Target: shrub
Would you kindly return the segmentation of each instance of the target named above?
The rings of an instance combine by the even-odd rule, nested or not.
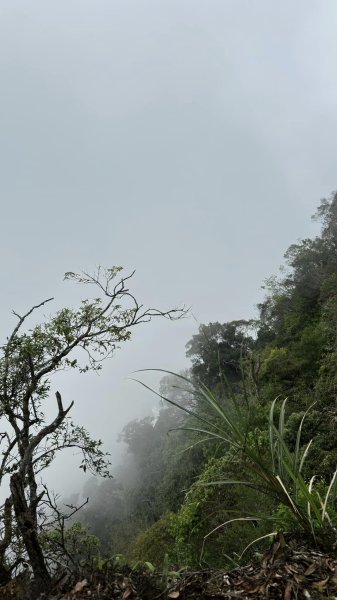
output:
[[[163,517],[149,528],[138,535],[131,546],[130,552],[130,556],[133,561],[148,561],[158,568],[162,568],[166,553],[171,563],[177,564],[177,557],[175,545],[175,537],[174,528],[176,516],[172,513],[166,513]]]
[[[323,496],[315,485],[315,475],[307,483],[302,474],[303,466],[312,441],[304,447],[300,444],[303,424],[309,409],[304,414],[297,429],[294,451],[290,450],[285,438],[285,414],[286,400],[282,403],[279,414],[278,425],[275,424],[275,415],[276,399],[272,402],[266,427],[269,439],[269,448],[267,453],[260,448],[258,440],[251,428],[251,411],[254,405],[243,407],[228,385],[228,397],[224,401],[216,397],[204,384],[198,386],[194,385],[192,393],[197,399],[195,412],[180,405],[183,411],[192,417],[198,425],[181,427],[184,430],[198,432],[206,440],[213,439],[224,444],[241,457],[245,479],[240,478],[216,480],[201,484],[211,486],[241,486],[258,491],[285,509],[292,515],[296,529],[303,532],[322,546],[326,545],[328,549],[335,538],[334,505],[337,471],[333,474]],[[250,514],[246,512],[243,516],[228,520],[222,525],[227,525],[240,518],[243,521],[260,519],[272,522],[272,517],[269,513]],[[193,383],[184,377],[177,375],[185,386]],[[167,398],[163,398],[173,405],[178,405]],[[197,411],[201,405],[202,411]]]

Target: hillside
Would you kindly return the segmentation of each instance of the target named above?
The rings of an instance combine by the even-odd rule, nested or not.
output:
[[[242,486],[240,481],[232,485],[210,485],[213,481],[240,480],[249,471],[249,461],[243,448],[234,447],[225,435],[220,410],[225,409],[234,421],[238,419],[248,445],[256,449],[267,466],[270,459],[270,410],[274,400],[273,415],[275,427],[284,421],[282,435],[289,453],[299,452],[298,433],[300,428],[302,453],[310,442],[301,473],[304,483],[315,477],[315,493],[323,498],[336,468],[337,426],[336,387],[337,343],[337,195],[322,201],[314,218],[321,223],[321,232],[315,239],[306,239],[292,245],[285,254],[285,263],[278,277],[272,277],[264,283],[265,299],[260,305],[258,319],[202,325],[186,346],[192,369],[181,378],[164,373],[160,393],[165,399],[157,420],[152,417],[129,423],[120,436],[128,447],[129,461],[113,481],[95,485],[90,503],[82,514],[82,521],[101,539],[106,550],[123,553],[132,561],[149,561],[160,569],[166,553],[174,567],[217,568],[239,566],[241,551],[254,540],[274,531],[301,531],[303,527],[275,491]],[[248,549],[245,560],[264,550],[268,544],[268,537]],[[334,484],[329,497],[330,519],[335,522],[335,488]],[[205,395],[211,392],[221,408],[213,410]],[[294,483],[288,473],[283,475],[286,486],[293,491]],[[235,520],[224,527],[220,524],[242,517],[253,517],[250,522]],[[215,427],[223,428],[218,437],[214,435]]]
[[[304,598],[337,597],[337,481],[336,460],[337,436],[337,198],[337,193],[320,204],[315,217],[322,225],[316,238],[303,240],[289,247],[279,276],[270,278],[264,285],[265,299],[259,306],[258,319],[204,324],[186,345],[191,364],[190,371],[178,374],[164,372],[160,387],[161,409],[157,415],[130,422],[120,435],[129,453],[114,478],[91,479],[77,499],[83,510],[77,511],[76,501],[68,502],[69,520],[60,512],[56,502],[48,494],[49,504],[57,516],[52,525],[39,525],[38,540],[46,565],[50,566],[53,599],[72,600],[90,597],[131,599],[178,598]],[[12,579],[4,561],[1,598],[37,598],[40,588],[30,591],[30,569],[19,570]],[[102,474],[107,476],[98,446],[93,446]],[[12,507],[8,504],[4,513],[4,541],[9,530],[6,519]],[[22,548],[13,547],[23,564]],[[146,387],[146,372],[142,381]]]

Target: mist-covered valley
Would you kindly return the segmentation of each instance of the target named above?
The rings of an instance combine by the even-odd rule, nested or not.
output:
[[[337,596],[336,348],[337,246],[336,158],[337,154],[337,6],[334,0],[285,0],[281,3],[241,0],[14,0],[0,3],[0,189],[1,193],[0,396],[0,600],[152,600],[175,598],[186,600],[241,597],[294,600]]]
[[[336,438],[334,422],[335,384],[334,342],[337,217],[337,194],[332,194],[329,199],[322,200],[313,217],[319,228],[318,234],[291,245],[285,254],[280,274],[263,282],[264,300],[259,304],[257,318],[202,324],[184,347],[190,366],[176,374],[162,370],[154,371],[160,378],[159,386],[153,386],[151,369],[134,373],[135,383],[160,403],[145,416],[130,420],[119,433],[119,442],[124,450],[119,463],[112,467],[113,479],[90,478],[83,487],[65,501],[72,506],[86,504],[69,522],[79,521],[86,532],[98,538],[102,554],[119,556],[130,564],[149,563],[159,570],[167,557],[172,565],[219,568],[236,563],[244,550],[263,550],[268,544],[270,527],[306,530],[306,525],[298,522],[305,485],[319,477],[320,494],[326,494],[324,506],[334,512],[334,461]],[[315,525],[308,519],[308,532]]]

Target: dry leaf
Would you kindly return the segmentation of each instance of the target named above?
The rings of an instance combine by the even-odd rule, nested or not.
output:
[[[292,587],[292,583],[290,582],[288,582],[286,587],[285,590],[284,596],[284,600],[291,600]]]
[[[329,580],[329,577],[326,578],[326,579],[316,582],[312,586],[320,591],[323,591],[327,584]]]
[[[175,599],[179,597],[180,593],[179,591],[173,591],[168,594],[168,598],[170,598]]]
[[[316,569],[317,566],[316,563],[312,563],[307,569],[304,574],[304,576],[308,576],[313,573]]]
[[[290,565],[286,565],[285,567],[286,571],[291,573],[294,574],[298,574],[298,568],[294,567],[296,566]]]
[[[88,584],[87,580],[85,578],[84,580],[77,582],[77,583],[74,588],[73,592],[75,593],[79,593],[83,591],[83,590]]]

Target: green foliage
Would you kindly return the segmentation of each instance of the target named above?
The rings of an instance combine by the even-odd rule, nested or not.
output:
[[[41,537],[41,539],[46,556],[51,556],[56,563],[60,560],[62,565],[66,564],[73,570],[75,569],[79,574],[83,574],[93,570],[100,565],[101,558],[100,553],[100,541],[98,537],[88,533],[87,529],[78,522],[74,522],[68,529],[55,529],[44,533]]]
[[[172,513],[167,513],[162,517],[148,529],[140,533],[132,544],[130,550],[130,556],[133,561],[148,561],[158,568],[162,567],[166,556],[168,556],[170,563],[177,564],[178,560],[175,545],[175,529],[176,515]]]
[[[228,564],[240,554],[243,548],[257,537],[267,532],[263,524],[256,521],[252,523],[234,522],[226,527],[221,525],[227,521],[235,518],[246,511],[250,514],[258,514],[258,508],[262,500],[266,507],[266,501],[254,489],[246,490],[241,485],[225,486],[219,486],[213,481],[222,480],[226,477],[234,477],[243,470],[243,464],[241,460],[228,453],[224,457],[210,459],[200,476],[190,489],[180,510],[177,515],[175,526],[176,544],[180,564],[185,564],[197,567],[200,563],[222,568],[224,564]]]
[[[313,480],[310,487],[312,496],[315,494],[321,505],[324,504],[325,499],[328,498],[326,506],[327,514],[327,519],[332,528],[325,531],[322,527],[321,518],[317,519],[314,513],[312,515],[312,528],[316,536],[321,534],[324,545],[324,534],[328,535],[330,531],[333,534],[333,529],[337,523],[336,485],[336,480],[333,481],[332,489],[325,482],[323,478]],[[280,531],[294,532],[298,532],[298,521],[294,513],[290,508],[283,505],[279,505],[273,515],[275,528]],[[308,510],[308,506],[307,497],[300,491],[297,499],[299,505],[304,512]]]
[[[254,325],[254,321],[247,321],[241,320],[222,324],[218,323],[210,323],[206,326],[201,324],[198,334],[193,336],[186,346],[187,350],[187,356],[191,358],[192,362],[192,375],[195,380],[200,381],[212,389],[222,385],[221,373],[233,384],[239,382],[241,378],[241,362],[253,345],[253,340],[250,334]]]
[[[41,538],[44,552],[47,559],[51,561],[55,568],[62,571],[65,567],[75,575],[82,578],[84,577],[90,580],[98,579],[96,577],[102,576],[106,579],[112,576],[119,568],[125,564],[125,559],[123,555],[119,554],[112,555],[102,552],[100,539],[96,536],[88,532],[88,529],[79,522],[75,522],[66,529],[57,529],[45,532]]]
[[[161,412],[157,423],[149,419],[130,425],[124,434],[139,477],[130,494],[127,525],[133,524],[137,540],[143,540],[141,532],[145,530],[151,540],[152,527],[173,510],[172,527],[175,554],[179,565],[198,565],[203,546],[202,560],[212,566],[219,566],[237,554],[255,538],[261,537],[273,529],[299,531],[324,545],[336,524],[335,483],[337,432],[337,193],[322,201],[315,218],[323,224],[320,234],[292,245],[285,254],[286,263],[279,276],[268,278],[264,287],[267,296],[260,305],[258,320],[203,324],[187,345],[187,354],[192,364],[190,373],[177,380],[172,373],[164,377],[159,395],[169,402],[170,413]],[[257,522],[238,521],[240,514],[253,518]],[[183,430],[166,436],[169,428]],[[266,518],[266,525],[258,520],[259,515]],[[262,505],[264,514],[258,511]]]
[[[0,531],[0,568],[8,572],[22,562],[23,558],[29,562],[40,591],[48,593],[51,583],[49,567],[53,562],[51,555],[46,562],[39,540],[50,525],[50,509],[57,510],[58,520],[62,520],[46,487],[41,485],[41,472],[49,466],[58,452],[66,448],[77,448],[82,456],[81,469],[109,478],[109,456],[103,452],[101,440],[93,440],[85,429],[72,423],[68,415],[73,405],[73,401],[64,409],[61,393],[56,392],[56,414],[50,422],[45,415],[45,402],[50,392],[52,377],[61,370],[77,369],[82,373],[89,370],[98,371],[102,368],[102,361],[112,356],[119,345],[130,339],[132,328],[157,316],[162,316],[172,319],[183,317],[185,309],[175,309],[164,312],[157,309],[144,309],[127,287],[131,275],[123,277],[119,266],[104,270],[100,268],[93,275],[68,272],[65,278],[94,288],[99,297],[83,300],[76,309],[65,307],[38,324],[28,327],[28,321],[34,312],[54,299],[50,298],[32,307],[22,316],[14,312],[17,322],[12,331],[0,348],[0,406],[1,440],[0,482],[9,475],[9,494],[2,509],[5,515]],[[76,534],[82,554],[87,550],[92,556],[94,539],[83,534],[78,530],[72,530],[64,536],[61,528],[62,541],[54,539],[55,544],[71,545],[71,534]],[[7,561],[13,566],[7,568]]]
[[[239,454],[242,458],[242,472],[247,478],[230,479],[225,472],[225,479],[203,482],[203,485],[235,486],[240,485],[257,491],[286,508],[291,512],[299,530],[303,531],[315,540],[318,532],[322,541],[330,539],[333,526],[329,512],[337,471],[333,475],[325,495],[322,499],[318,492],[313,490],[314,476],[308,484],[301,473],[311,442],[305,448],[301,447],[302,428],[307,412],[303,415],[297,431],[294,451],[292,452],[285,439],[285,412],[286,400],[282,403],[277,427],[275,423],[275,409],[276,399],[272,402],[268,421],[269,443],[269,455],[260,447],[250,426],[250,411],[246,414],[234,394],[230,397],[235,413],[231,411],[204,385],[194,387],[193,395],[202,399],[208,407],[208,417],[183,407],[181,409],[194,417],[199,424],[198,427],[184,427],[180,429],[197,432],[208,439],[221,440],[229,446],[231,453]],[[200,526],[200,519],[195,517],[199,504],[199,498],[193,499],[187,506],[187,512],[181,515],[181,524],[194,530]],[[253,514],[248,514],[241,515],[242,520],[257,518],[267,521],[271,518],[263,513]],[[236,521],[238,519],[227,519],[225,524]],[[306,502],[304,507],[301,498]],[[219,530],[217,525],[213,531]],[[187,378],[180,376],[183,381]]]

